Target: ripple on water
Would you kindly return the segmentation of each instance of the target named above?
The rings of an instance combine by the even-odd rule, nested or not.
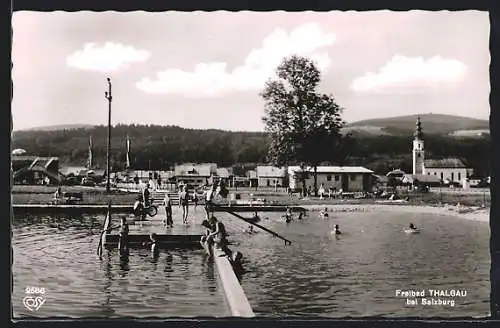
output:
[[[61,316],[73,318],[96,317],[110,318],[115,317],[160,317],[225,316],[226,311],[222,294],[218,291],[214,267],[205,264],[203,251],[174,251],[164,252],[154,261],[147,250],[139,250],[131,252],[128,262],[121,261],[115,251],[105,251],[101,262],[96,255],[96,250],[103,217],[74,219],[70,218],[30,217],[13,220],[14,279],[13,302],[15,318],[29,316],[42,317]],[[46,301],[37,313],[30,312],[24,308],[21,301],[24,296],[25,286],[37,286],[46,288]]]
[[[267,316],[301,315],[334,317],[351,316],[441,316],[445,317],[462,316],[483,316],[488,314],[489,286],[489,255],[488,250],[489,234],[487,225],[479,222],[472,222],[443,216],[437,220],[428,214],[407,216],[396,213],[357,212],[346,215],[337,214],[334,220],[323,220],[310,215],[304,222],[287,225],[277,222],[276,216],[264,224],[295,243],[285,248],[280,242],[264,233],[254,236],[241,236],[240,248],[245,255],[246,266],[251,272],[243,277],[242,284],[256,313]],[[405,299],[395,298],[395,289],[465,289],[469,291],[467,302],[458,299],[456,308],[438,307],[405,307]],[[421,235],[408,235],[401,232],[411,221],[423,229]],[[338,238],[330,234],[334,223],[339,225],[344,233]]]

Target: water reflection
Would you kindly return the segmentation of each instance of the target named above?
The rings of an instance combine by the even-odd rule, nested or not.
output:
[[[45,317],[62,316],[74,318],[97,317],[135,317],[139,318],[156,317],[167,318],[173,316],[189,317],[198,316],[224,316],[227,310],[223,304],[223,295],[216,290],[217,281],[206,276],[199,277],[199,264],[203,257],[201,252],[186,250],[161,251],[157,256],[152,256],[150,249],[133,249],[127,257],[120,257],[117,249],[104,249],[101,261],[95,252],[105,216],[87,216],[71,217],[62,215],[58,216],[19,216],[12,220],[14,261],[13,268],[13,308],[15,318],[28,317]],[[23,307],[24,288],[29,285],[40,286],[49,291],[50,296],[42,308],[34,314]],[[205,292],[207,286],[212,286],[216,292],[211,295]]]

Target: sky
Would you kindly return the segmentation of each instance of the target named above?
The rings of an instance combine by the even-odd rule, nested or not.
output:
[[[12,78],[14,83],[12,109],[14,130],[62,124],[107,124],[106,77],[112,78],[112,123],[172,125],[198,129],[214,128],[237,131],[263,131],[264,102],[259,94],[283,58],[294,54],[311,58],[323,72],[320,91],[334,96],[338,104],[344,108],[342,115],[345,121],[352,122],[364,119],[415,114],[434,113],[456,115],[487,119],[489,114],[489,24],[487,12],[472,11],[454,12],[427,12],[423,11],[395,12],[385,10],[368,12],[222,12],[169,12],[159,13],[137,12],[17,12],[13,13]]]

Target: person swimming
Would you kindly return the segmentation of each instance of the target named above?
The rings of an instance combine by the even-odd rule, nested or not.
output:
[[[322,210],[321,209],[319,216],[320,214],[320,217],[324,218],[328,218],[328,210],[326,207]]]
[[[334,229],[332,233],[336,235],[342,234],[342,233],[339,228],[339,226],[337,223],[334,227]]]
[[[288,207],[286,210],[285,214],[282,217],[282,218],[286,223],[290,223],[293,217],[292,211],[291,208]]]
[[[251,234],[255,233],[253,226],[254,225],[249,225],[247,229],[245,231],[246,233]]]
[[[258,211],[255,211],[253,216],[252,219],[253,222],[259,222],[261,220],[257,212]]]
[[[404,232],[409,233],[420,233],[420,230],[412,223],[410,223],[408,228],[405,229]]]

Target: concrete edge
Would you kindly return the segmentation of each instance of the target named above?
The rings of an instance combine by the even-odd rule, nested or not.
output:
[[[224,292],[225,297],[230,309],[232,316],[239,317],[249,318],[256,317],[242,287],[234,272],[233,268],[226,254],[222,251],[214,248],[214,257]]]

